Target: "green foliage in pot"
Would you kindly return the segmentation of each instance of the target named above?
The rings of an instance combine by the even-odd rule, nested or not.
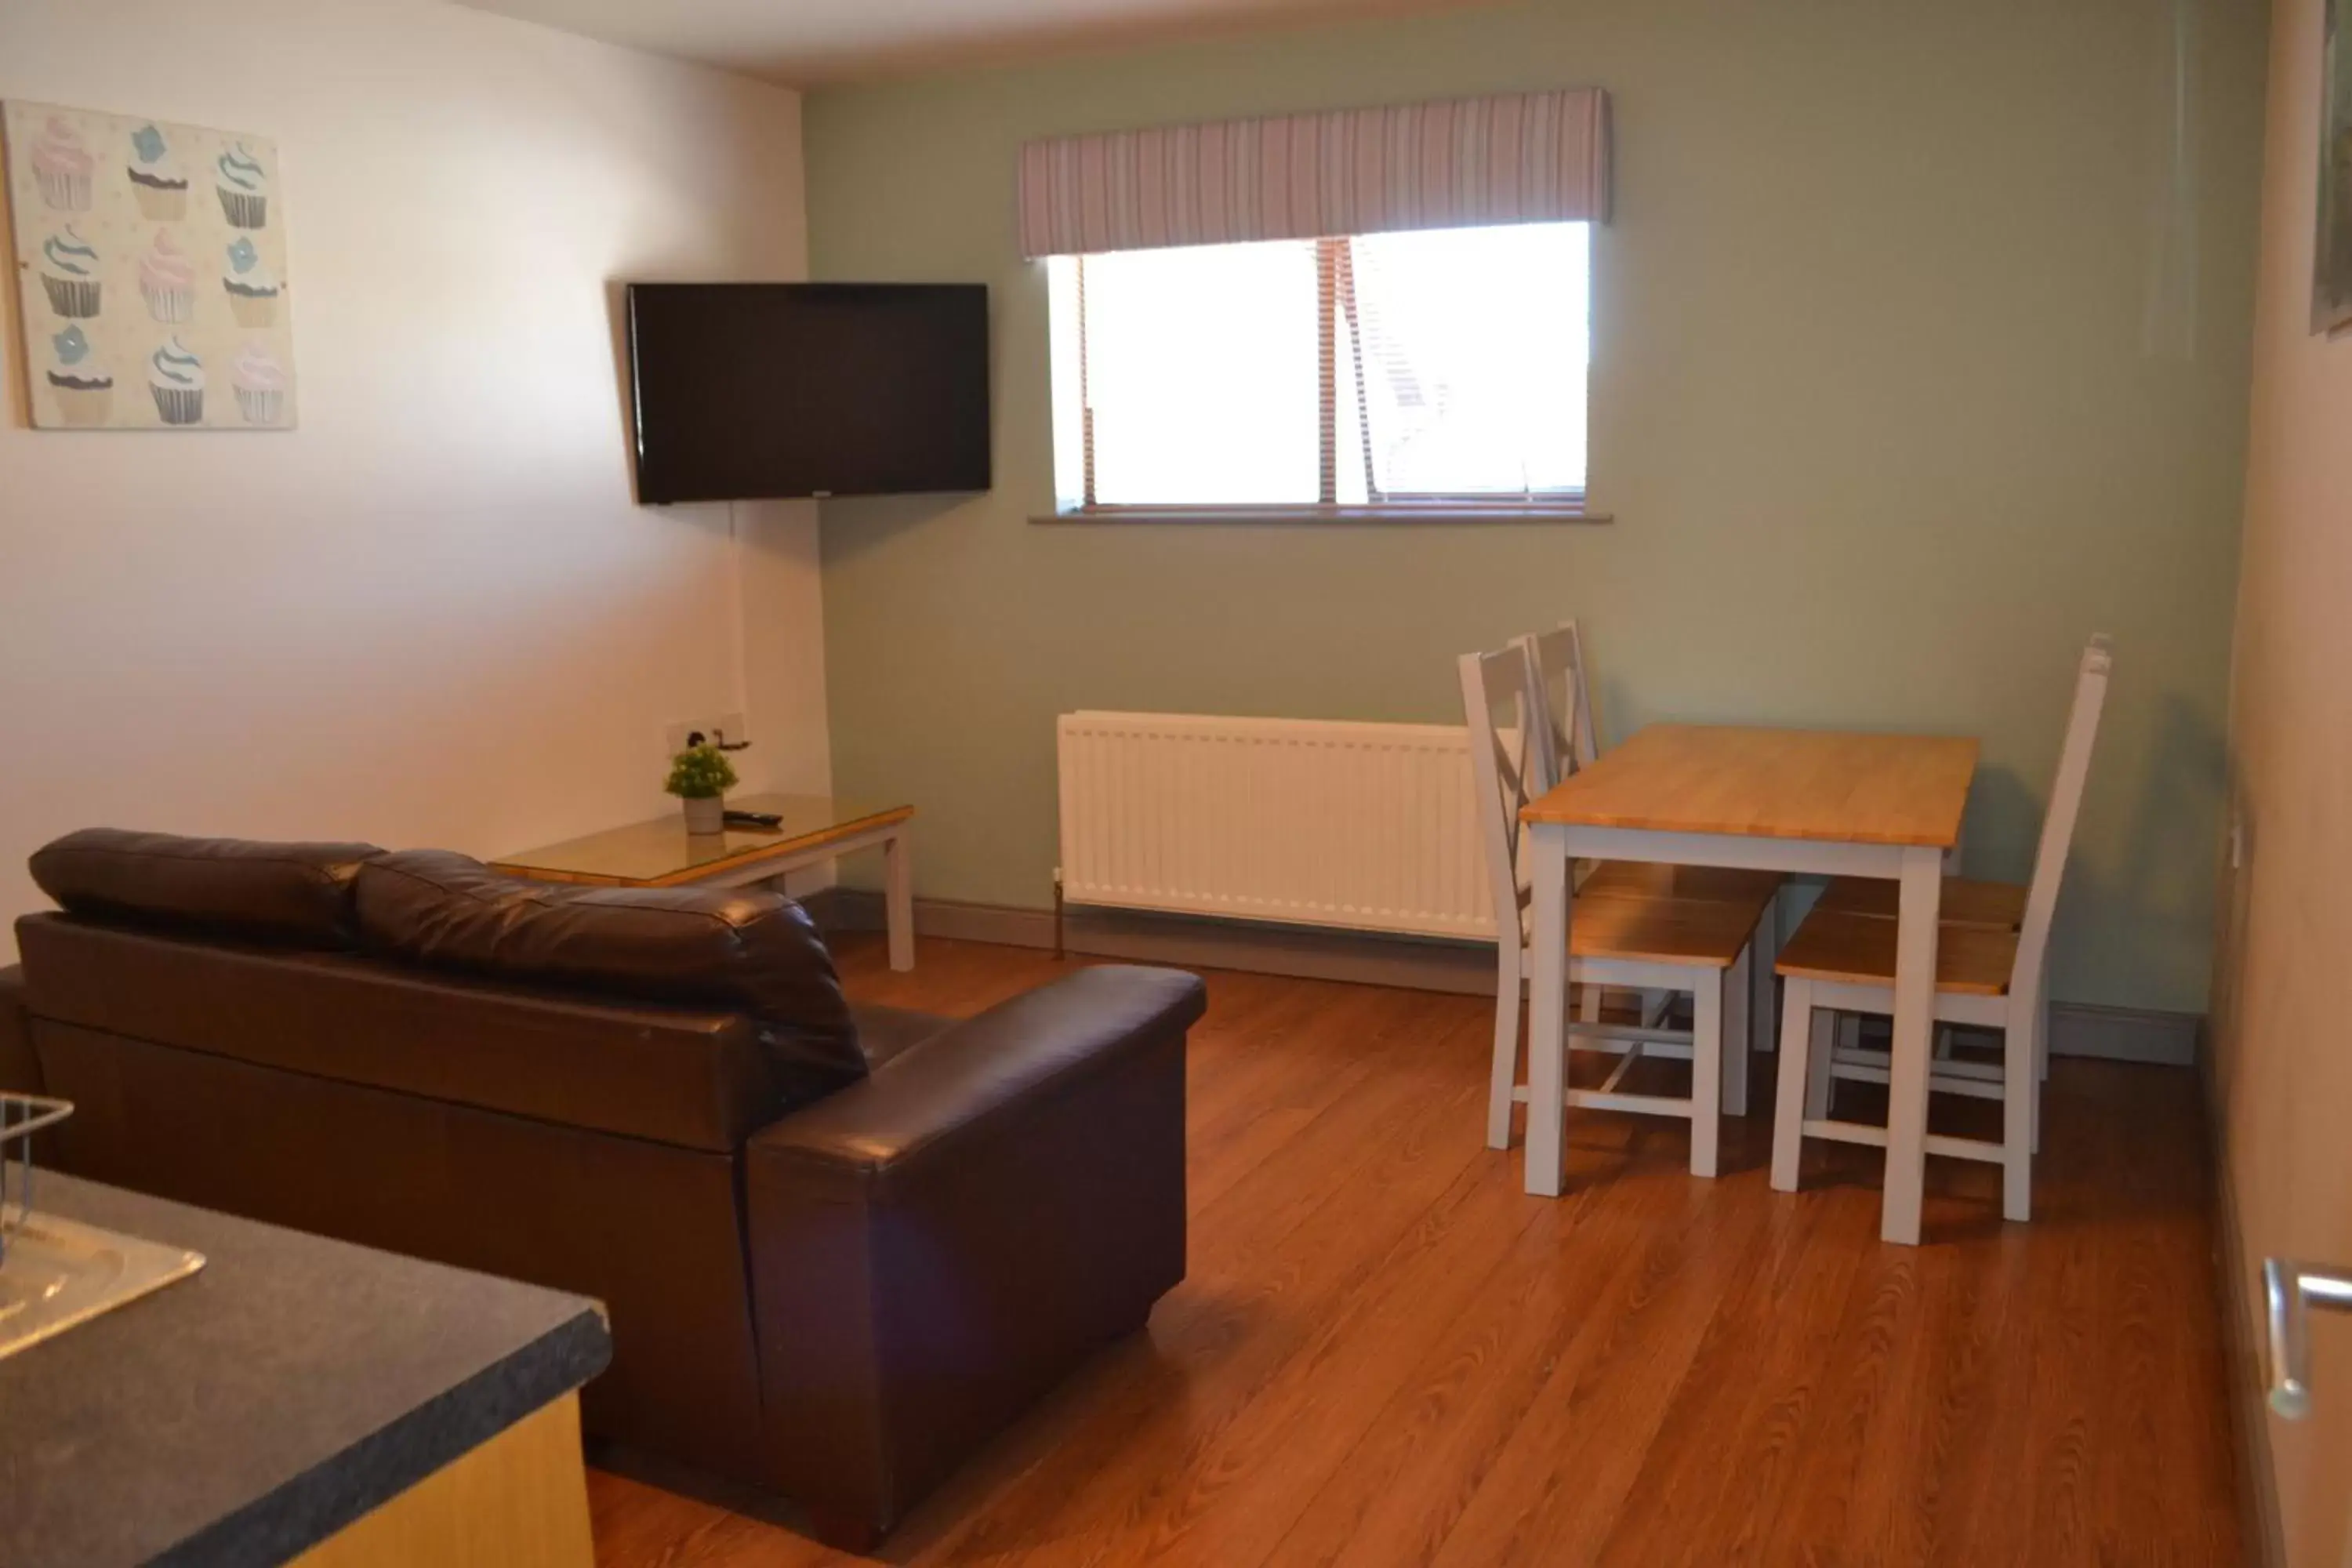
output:
[[[687,799],[717,798],[739,784],[738,776],[727,756],[714,746],[706,744],[687,749],[675,756],[666,787],[667,793]]]

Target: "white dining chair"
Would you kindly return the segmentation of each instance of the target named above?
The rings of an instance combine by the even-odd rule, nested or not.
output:
[[[1776,872],[1618,861],[1579,868],[1578,892],[1585,897],[1631,894],[1765,901],[1752,938],[1751,993],[1748,1009],[1749,1049],[1771,1051],[1776,1019],[1774,967],[1785,878]],[[1529,705],[1537,717],[1534,793],[1539,794],[1598,759],[1597,725],[1591,691],[1590,669],[1579,625],[1571,618],[1550,631],[1515,639],[1526,649],[1532,685]],[[1595,989],[1583,998],[1587,1020],[1599,1016],[1600,993]],[[1744,1087],[1726,1105],[1731,1115],[1747,1114]],[[1645,1012],[1654,1005],[1654,998],[1644,998]]]
[[[1598,760],[1597,722],[1580,630],[1573,618],[1545,633],[1525,635],[1514,640],[1526,648],[1532,663],[1539,700],[1538,714],[1546,721],[1537,730],[1538,758],[1543,775],[1555,783]]]
[[[1999,1033],[2002,1059],[1998,1067],[1954,1057],[1931,1063],[1929,1090],[1998,1100],[2003,1106],[2002,1138],[1996,1142],[1929,1136],[1927,1152],[2002,1164],[2004,1217],[2023,1222],[2031,1216],[2032,1163],[2040,1142],[2042,1082],[2047,1072],[2047,952],[2056,901],[2079,811],[2112,668],[2109,640],[2095,637],[2083,655],[2058,767],[2019,924],[1938,922],[1934,1019]],[[1781,951],[1778,965],[1784,989],[1771,1182],[1777,1190],[1795,1191],[1803,1137],[1876,1143],[1884,1135],[1827,1120],[1833,1079],[1887,1082],[1890,1066],[1882,1055],[1832,1047],[1833,1019],[1842,1014],[1893,1015],[1897,921],[1835,908],[1810,914]]]
[[[1716,1174],[1727,1075],[1738,1080],[1740,1104],[1745,1102],[1748,942],[1763,902],[1626,893],[1576,897],[1568,975],[1572,984],[1690,994],[1694,1026],[1685,1032],[1648,1019],[1633,1026],[1589,1020],[1569,1026],[1571,1049],[1608,1052],[1621,1058],[1599,1088],[1566,1089],[1567,1105],[1677,1117],[1692,1123],[1691,1170],[1697,1176]],[[1526,648],[1516,644],[1493,652],[1461,656],[1459,667],[1476,799],[1476,812],[1497,926],[1497,987],[1487,1131],[1489,1147],[1508,1147],[1513,1106],[1528,1098],[1520,1076],[1522,983],[1532,968],[1530,890],[1522,857],[1521,810],[1533,796],[1536,716]],[[1692,1090],[1686,1097],[1622,1092],[1620,1086],[1635,1061],[1643,1058],[1692,1060]]]

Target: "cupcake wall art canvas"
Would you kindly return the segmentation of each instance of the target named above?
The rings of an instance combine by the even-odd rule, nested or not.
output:
[[[37,428],[255,431],[294,427],[296,404],[285,203],[276,144],[268,138],[134,116],[11,100],[0,120],[23,313],[33,422]]]

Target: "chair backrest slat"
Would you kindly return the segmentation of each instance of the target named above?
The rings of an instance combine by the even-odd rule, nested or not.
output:
[[[2037,849],[2012,975],[2012,994],[2025,994],[2038,987],[2061,883],[2078,817],[2112,668],[2111,640],[2104,634],[2093,637],[2082,657],[2059,764]]]
[[[1488,866],[1491,897],[1500,941],[1525,941],[1521,915],[1528,900],[1521,871],[1521,809],[1541,789],[1534,775],[1538,743],[1532,737],[1541,722],[1528,711],[1528,675],[1525,649],[1515,644],[1492,652],[1462,655],[1458,664],[1482,843]],[[1507,724],[1497,724],[1497,711],[1508,714]]]
[[[1526,707],[1535,722],[1538,777],[1546,790],[1598,758],[1588,670],[1578,625],[1572,618],[1548,633],[1523,636],[1516,641],[1526,651],[1531,688]]]

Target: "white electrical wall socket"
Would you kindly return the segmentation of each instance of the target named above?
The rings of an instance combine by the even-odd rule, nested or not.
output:
[[[665,730],[665,753],[673,756],[697,743],[709,743],[732,747],[748,743],[749,738],[744,716],[738,711],[670,723]]]

